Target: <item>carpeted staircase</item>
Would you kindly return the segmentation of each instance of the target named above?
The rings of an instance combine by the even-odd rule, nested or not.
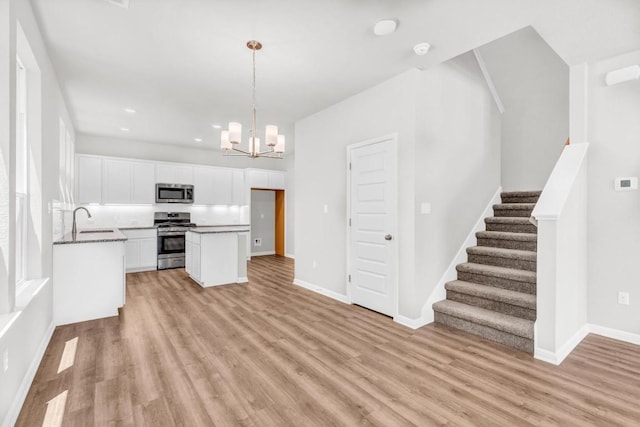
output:
[[[525,191],[521,192],[505,192],[501,194],[502,203],[493,206],[494,217],[485,218],[486,230],[476,233],[478,246],[467,248],[468,262],[456,266],[458,279],[446,284],[447,299],[434,304],[435,321],[533,354],[534,323],[536,316],[536,268],[537,228],[528,220],[541,192]]]

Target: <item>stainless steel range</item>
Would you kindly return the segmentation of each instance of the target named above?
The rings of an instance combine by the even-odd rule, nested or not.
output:
[[[157,251],[158,255],[158,270],[162,269],[181,268],[185,266],[185,235],[189,228],[197,226],[190,221],[190,213],[186,212],[156,212],[154,215],[154,223],[157,227],[158,231]]]

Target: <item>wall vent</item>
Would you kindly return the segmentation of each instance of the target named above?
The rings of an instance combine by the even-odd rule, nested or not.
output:
[[[129,8],[129,0],[104,0],[107,2],[114,5],[127,9]]]

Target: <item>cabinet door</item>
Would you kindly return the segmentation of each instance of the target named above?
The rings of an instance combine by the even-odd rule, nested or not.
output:
[[[103,159],[92,157],[78,156],[77,159],[77,204],[94,203],[102,203]]]
[[[215,205],[232,205],[233,183],[233,169],[228,169],[218,168],[213,170],[214,174],[213,189],[213,200]]]
[[[285,189],[285,176],[284,172],[278,171],[270,171],[269,174],[269,187],[267,188],[274,189],[278,189],[280,190]]]
[[[214,168],[194,168],[194,204],[199,205],[213,205],[214,203]]]
[[[106,159],[104,162],[105,173],[104,171],[104,179],[103,194],[105,203],[131,203],[132,195],[132,162],[128,161]]]
[[[201,280],[201,246],[196,244],[191,244],[192,253],[191,262],[192,276],[199,281]]]
[[[192,244],[189,240],[185,239],[185,270],[188,274],[192,274]]]
[[[247,178],[250,188],[267,189],[269,188],[269,172],[265,170],[247,170]]]
[[[247,190],[245,186],[245,175],[243,169],[234,169],[232,174],[233,178],[232,205],[246,205],[246,194]]]
[[[140,239],[139,242],[140,261],[139,263],[140,267],[150,267],[157,266],[157,238],[147,238],[145,239]]]
[[[157,164],[156,171],[157,183],[182,184],[193,184],[193,167],[188,166],[165,164]]]
[[[132,166],[133,171],[132,192],[132,203],[137,204],[153,204],[155,201],[155,168],[153,163],[134,162]]]
[[[127,240],[125,243],[125,252],[126,269],[129,270],[136,269],[140,267],[140,240],[135,239],[133,240]]]

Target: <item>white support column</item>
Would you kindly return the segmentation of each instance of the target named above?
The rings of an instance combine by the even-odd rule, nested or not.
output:
[[[14,0],[0,0],[0,167],[0,314],[11,312],[15,304],[15,156],[15,129],[16,118],[15,114],[16,42],[16,30],[15,9]]]
[[[584,63],[570,67],[570,92],[569,96],[570,102],[570,140],[574,143],[588,142],[588,65]]]

